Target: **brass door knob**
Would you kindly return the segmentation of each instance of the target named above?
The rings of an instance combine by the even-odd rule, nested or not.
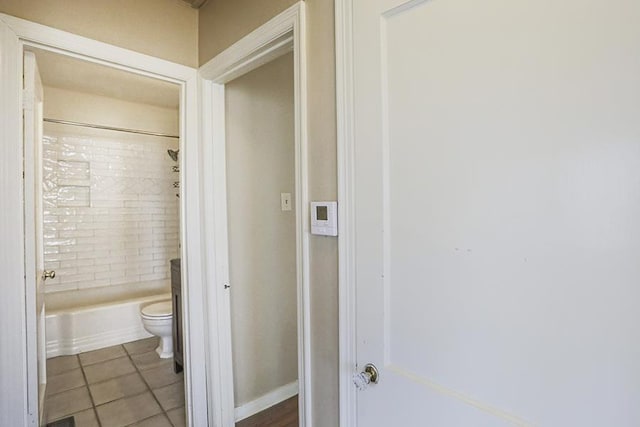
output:
[[[377,384],[379,380],[379,374],[378,370],[375,365],[374,365],[370,363],[365,365],[364,371],[361,373],[363,374],[368,378],[368,382],[370,383]]]
[[[363,391],[367,389],[370,384],[377,384],[379,381],[379,372],[375,365],[369,363],[365,365],[363,372],[357,373],[353,375],[353,381],[358,390]]]
[[[51,270],[45,270],[43,273],[43,280],[50,279],[54,279],[56,274],[55,271]]]

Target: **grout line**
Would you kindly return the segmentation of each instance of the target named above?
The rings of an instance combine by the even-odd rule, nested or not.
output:
[[[134,373],[137,373],[133,371],[128,373],[120,375],[119,375],[109,378],[96,382],[88,384],[89,385],[97,385],[102,384],[109,381],[116,379],[122,378],[122,377],[134,374]]]
[[[47,400],[51,399],[52,397],[62,393],[78,389],[83,387],[87,387],[87,391],[88,393],[88,388],[83,374],[84,385],[55,393],[46,393],[45,396],[44,408],[47,408]],[[44,418],[45,424],[52,422],[58,421],[65,418],[73,415],[73,413],[69,414],[64,414],[55,419],[49,419],[49,410],[43,409],[46,417]],[[64,374],[74,371],[73,370],[80,368],[72,368],[72,369],[52,375],[51,377]],[[75,356],[79,365],[79,358],[75,355],[69,355],[71,356]],[[47,375],[47,381],[50,379]],[[87,408],[82,410],[87,410],[91,408]]]
[[[136,421],[130,425],[138,423],[161,414],[163,414],[173,426],[173,423],[168,415],[168,411],[165,410],[153,391],[153,390],[142,374],[142,371],[131,357],[140,354],[144,354],[153,351],[153,350],[132,354],[128,351],[124,345],[119,345],[124,349],[125,355],[90,364],[85,366],[82,362],[78,354],[72,355],[75,356],[82,374],[84,382],[82,386],[49,395],[46,398],[68,391],[77,389],[82,387],[86,387],[91,401],[92,407],[84,410],[92,409],[99,426],[102,427],[102,423],[97,412],[97,407],[114,402],[118,400],[138,396],[149,392],[162,411],[144,419]],[[102,363],[126,357],[129,359],[135,370],[125,374],[102,380],[90,385],[96,385],[136,373],[142,380],[146,388],[141,392],[116,399],[97,405],[92,395],[84,367],[90,367]],[[67,373],[79,368],[75,367],[71,369],[57,374],[56,375]],[[163,388],[174,384],[179,381],[158,387],[158,389]],[[181,408],[180,407],[168,409],[170,411]],[[74,415],[70,413],[68,416]]]
[[[93,383],[88,383],[82,365],[80,368],[74,368],[81,370],[85,383],[82,385],[65,390],[54,393],[49,394],[46,396],[55,396],[59,394],[79,388],[84,387],[88,387],[91,385],[97,385],[116,379],[120,378],[137,373],[138,372],[134,371],[124,374],[109,378]],[[65,373],[71,372],[70,370]],[[125,356],[119,357],[124,358]],[[110,359],[113,360],[115,359]],[[93,365],[88,365],[91,366]]]
[[[95,385],[100,384],[132,374],[137,373],[141,376],[141,372],[147,370],[157,368],[155,367],[144,369],[138,369],[136,362],[131,358],[134,356],[151,352],[151,351],[146,352],[138,353],[131,355],[122,344],[120,345],[124,348],[125,354],[120,356],[119,356],[99,362],[87,365],[87,367],[95,366],[99,363],[104,363],[112,361],[117,359],[121,359],[128,358],[136,370],[134,371],[120,375],[119,375],[96,382],[90,385]],[[80,365],[84,368],[81,361],[80,360]]]
[[[99,427],[102,427],[102,424],[97,412],[96,406],[91,392],[84,368],[84,367],[79,357],[79,355],[75,355],[77,356],[80,367],[85,383],[86,388],[90,398],[92,404],[92,408]]]
[[[99,404],[95,407],[100,406],[102,406],[115,402],[119,400],[126,399],[134,397],[139,396],[148,392],[150,390],[146,389],[140,392],[128,395],[102,403]]]
[[[122,358],[126,357],[127,353],[122,344],[118,345],[122,347],[123,347],[124,355],[117,355],[114,357],[108,358],[103,360],[99,360],[94,362],[88,363],[83,362],[81,358],[79,358],[80,365],[81,364],[84,368],[84,366],[88,367],[104,363],[121,358]],[[80,354],[84,354],[79,352],[78,357]],[[100,349],[98,350],[93,350],[95,351],[99,351]],[[112,347],[107,347],[110,348]]]
[[[167,412],[162,405],[158,399],[147,381],[142,374],[141,371],[135,363],[132,358],[130,353],[125,349],[125,351],[130,359],[136,370],[136,371],[140,376],[147,387],[153,398],[157,403],[160,409],[161,409],[161,413],[164,414],[171,424],[173,425],[170,418],[168,416]],[[154,416],[157,415],[156,413]]]
[[[85,381],[82,385],[76,386],[65,390],[57,391],[59,392],[52,393],[48,391],[46,393],[45,400],[56,395],[70,391],[75,390],[82,387],[87,386],[86,379]],[[54,377],[71,373],[72,372],[77,369],[82,371],[80,367],[78,367],[60,374],[57,374],[50,377],[47,377],[47,384],[49,384],[50,380]],[[84,373],[83,375],[83,380],[84,378]]]
[[[160,403],[160,402],[153,391],[153,390],[147,381],[142,374],[143,369],[139,369],[137,364],[133,361],[132,354],[128,351],[126,347],[125,346],[125,351],[129,356],[133,365],[140,376],[151,393],[151,394],[156,401],[160,407],[162,411],[161,413],[168,419],[170,424],[175,427],[173,423],[169,417],[168,411],[165,411],[163,406]],[[149,350],[151,351],[147,351],[140,353],[136,353],[136,355],[138,354],[142,354],[149,353],[155,350]],[[157,388],[162,388],[176,383],[171,383]],[[170,412],[181,407],[179,405],[178,408],[173,408],[169,409]],[[183,387],[184,390],[184,378],[182,381]],[[156,369],[154,368],[148,368],[151,369]],[[150,338],[146,338],[144,339],[148,339]],[[145,371],[148,369],[144,369]]]

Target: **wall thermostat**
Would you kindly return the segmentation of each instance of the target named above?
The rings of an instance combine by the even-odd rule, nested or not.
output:
[[[311,202],[311,232],[313,235],[338,236],[337,209],[337,202],[333,201],[323,201],[321,202]]]

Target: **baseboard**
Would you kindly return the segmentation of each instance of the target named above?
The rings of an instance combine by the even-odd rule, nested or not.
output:
[[[101,333],[85,336],[63,339],[47,341],[47,358],[65,355],[70,355],[103,348],[153,336],[141,327],[136,326],[123,329],[105,331]]]
[[[280,387],[254,400],[235,408],[235,420],[237,422],[256,414],[298,394],[299,389],[297,380],[293,382]]]

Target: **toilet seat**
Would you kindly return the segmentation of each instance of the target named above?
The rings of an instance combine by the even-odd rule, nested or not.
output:
[[[169,358],[173,357],[173,325],[172,300],[168,299],[155,302],[141,308],[140,313],[142,325],[147,332],[159,338],[159,344],[155,351],[163,359]]]
[[[172,300],[166,300],[160,302],[154,303],[144,307],[141,310],[141,314],[143,318],[150,319],[168,319],[172,317]]]

